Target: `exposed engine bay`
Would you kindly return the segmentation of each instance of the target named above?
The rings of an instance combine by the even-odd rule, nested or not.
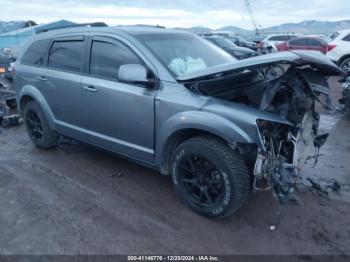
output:
[[[329,109],[331,107],[329,95],[330,91],[324,71],[309,65],[296,66],[292,64],[274,64],[264,64],[259,67],[250,68],[236,71],[231,71],[195,81],[189,81],[184,85],[190,90],[197,93],[242,104],[275,114],[286,120],[288,124],[272,122],[262,119],[257,119],[257,123],[262,146],[254,148],[253,171],[254,179],[253,188],[257,191],[265,191],[273,188],[274,195],[284,204],[291,197],[299,174],[306,161],[313,161],[316,165],[319,155],[319,150],[326,140],[329,134],[319,134],[318,129],[320,117],[315,105],[318,103]]]

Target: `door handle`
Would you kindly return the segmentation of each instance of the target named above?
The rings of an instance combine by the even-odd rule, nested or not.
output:
[[[47,81],[47,78],[44,76],[39,76],[37,79],[41,81]]]
[[[97,89],[93,86],[83,86],[83,88],[85,91],[92,92],[97,92]]]

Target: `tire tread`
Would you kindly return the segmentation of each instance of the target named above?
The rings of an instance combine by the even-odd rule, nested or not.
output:
[[[235,187],[234,194],[234,199],[231,204],[230,209],[224,214],[218,216],[220,217],[225,217],[230,215],[236,211],[244,204],[247,199],[249,194],[250,182],[250,176],[248,170],[244,161],[241,155],[236,151],[230,148],[226,142],[218,138],[206,135],[204,136],[197,136],[189,139],[178,146],[181,147],[185,147],[194,145],[194,144],[203,146],[204,147],[209,147],[216,152],[225,161],[227,166],[234,181]]]

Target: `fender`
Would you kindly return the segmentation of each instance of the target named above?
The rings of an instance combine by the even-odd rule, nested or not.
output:
[[[230,144],[237,143],[255,143],[255,140],[251,137],[244,131],[231,121],[225,118],[215,114],[209,112],[199,111],[189,111],[185,112],[182,112],[172,116],[160,127],[157,137],[156,144],[156,155],[155,163],[160,166],[165,147],[169,138],[178,131],[189,129],[193,129],[205,131],[222,138]]]
[[[54,130],[56,129],[55,126],[55,119],[51,110],[46,100],[42,94],[38,89],[33,86],[29,85],[25,85],[21,90],[17,96],[17,100],[19,112],[23,113],[22,112],[23,108],[21,108],[21,101],[24,96],[28,96],[32,98],[37,102],[44,113],[48,122],[50,128]]]

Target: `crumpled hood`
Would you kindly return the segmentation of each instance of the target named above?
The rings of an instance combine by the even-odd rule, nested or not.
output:
[[[328,58],[324,55],[319,52],[315,51],[287,51],[285,52],[273,53],[250,58],[232,63],[211,67],[205,69],[181,76],[177,77],[177,81],[184,82],[186,81],[197,80],[204,77],[209,77],[221,73],[227,73],[231,71],[235,71],[247,69],[251,69],[265,65],[272,64],[292,64],[297,66],[310,65],[315,68],[319,70],[324,74],[328,76],[343,75],[344,73],[341,69]]]

